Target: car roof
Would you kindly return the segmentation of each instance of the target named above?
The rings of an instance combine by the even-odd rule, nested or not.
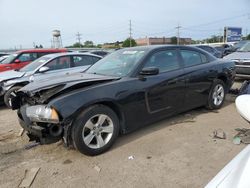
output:
[[[200,50],[199,48],[195,46],[181,45],[150,45],[146,46],[139,46],[127,48],[122,48],[119,50],[144,50],[149,52],[149,51],[165,48],[169,48],[173,47],[178,48],[184,48],[196,50]]]
[[[20,50],[15,53],[23,53],[27,52],[28,53],[43,52],[67,52],[67,49],[66,48],[56,49],[45,49],[42,48],[38,49],[32,49]]]
[[[48,54],[41,57],[44,57],[53,58],[69,55],[87,55],[95,57],[102,58],[102,56],[97,55],[89,53],[89,52],[82,53],[80,52],[61,52],[63,53],[58,53]]]

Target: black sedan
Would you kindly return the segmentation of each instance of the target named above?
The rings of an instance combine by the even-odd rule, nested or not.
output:
[[[72,145],[81,152],[88,155],[96,155],[102,153],[110,148],[120,133],[124,134],[143,126],[154,122],[163,118],[201,106],[205,106],[210,109],[217,109],[221,107],[224,101],[226,94],[233,83],[235,72],[234,63],[229,60],[220,60],[202,50],[194,47],[182,46],[148,46],[144,47],[137,47],[119,50],[100,60],[85,72],[47,81],[34,82],[24,87],[18,92],[16,97],[11,100],[13,109],[18,109],[17,112],[21,126],[26,130],[30,140],[35,140],[43,144],[53,143],[63,138],[66,146]]]

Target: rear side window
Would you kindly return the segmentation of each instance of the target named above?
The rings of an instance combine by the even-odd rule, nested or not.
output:
[[[21,60],[19,61],[22,62],[33,61],[34,60],[38,58],[38,57],[37,53],[23,53],[20,55],[19,56],[17,59]]]
[[[51,68],[49,70],[49,71],[53,70],[57,70],[62,69],[70,68],[70,56],[62,56],[64,57],[59,57],[51,61],[44,66]]]
[[[86,56],[74,55],[73,58],[73,66],[77,67],[80,66],[84,66],[91,65],[98,61],[99,59],[100,58],[96,58],[91,56],[84,55]]]
[[[184,66],[187,67],[188,67],[201,64],[206,63],[208,62],[207,57],[205,55],[195,51],[187,50],[181,50],[180,52],[184,62]]]
[[[153,54],[149,59],[144,66],[144,68],[149,67],[154,67],[159,68],[159,72],[162,73],[162,72],[166,72],[178,69],[180,68],[180,65],[178,60],[177,51],[175,50],[163,50],[165,51],[160,51]]]

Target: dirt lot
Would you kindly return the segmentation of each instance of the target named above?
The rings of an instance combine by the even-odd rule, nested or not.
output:
[[[152,125],[128,135],[121,136],[109,152],[96,157],[87,157],[74,150],[67,150],[60,142],[55,144],[35,147],[28,150],[23,147],[29,143],[26,135],[18,136],[20,128],[18,124],[15,112],[8,110],[3,107],[0,110],[0,138],[3,138],[0,142],[0,183],[1,187],[18,187],[24,175],[25,169],[41,167],[31,187],[112,187],[170,187],[196,188],[205,186],[215,174],[238,153],[246,146],[244,145],[234,145],[231,140],[236,133],[235,128],[249,128],[249,125],[237,114],[234,103],[234,96],[229,95],[223,108],[218,111],[208,111],[204,108],[200,108],[171,118]],[[212,132],[217,129],[221,129],[225,132],[227,137],[225,140],[215,139],[211,137]],[[130,156],[134,156],[132,160],[127,159]]]

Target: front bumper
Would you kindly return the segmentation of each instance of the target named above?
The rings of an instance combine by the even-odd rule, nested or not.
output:
[[[39,142],[42,144],[47,144],[54,143],[62,139],[63,134],[63,130],[62,125],[58,125],[45,123],[41,123],[31,122],[29,118],[27,117],[26,112],[27,105],[25,105],[20,108],[17,113],[18,115],[18,119],[19,123],[23,129],[27,131],[27,134],[30,139],[30,141],[34,141]]]
[[[242,65],[236,65],[236,77],[250,77],[250,66]]]

